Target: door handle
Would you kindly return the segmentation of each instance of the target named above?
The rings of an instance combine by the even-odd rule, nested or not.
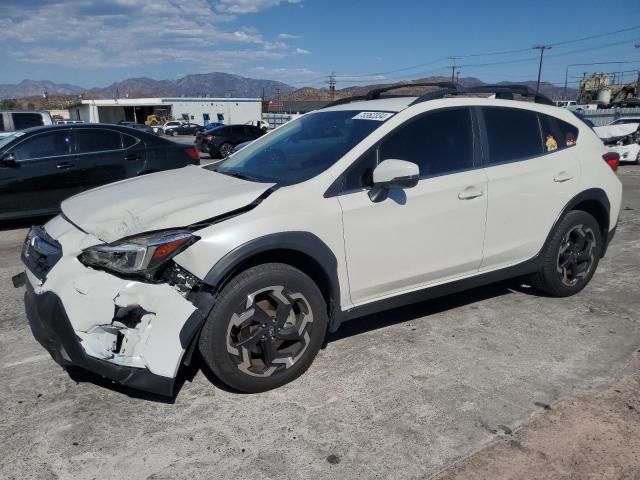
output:
[[[573,177],[571,174],[565,171],[564,171],[557,173],[554,178],[554,182],[556,182],[560,183],[568,181],[572,179]]]
[[[142,157],[138,154],[129,154],[124,157],[125,161],[134,161],[142,159],[140,158]]]
[[[457,195],[460,200],[467,200],[476,198],[481,196],[485,193],[481,189],[474,187],[468,187]]]
[[[74,164],[67,162],[62,162],[56,165],[56,167],[57,169],[64,170],[70,169],[74,167]]]

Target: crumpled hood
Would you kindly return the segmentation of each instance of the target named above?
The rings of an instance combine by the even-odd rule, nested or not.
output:
[[[124,237],[148,231],[185,226],[226,213],[249,205],[274,184],[258,183],[235,178],[195,166],[189,166],[184,168],[160,172],[126,180],[101,187],[74,196],[62,202],[62,211],[69,220],[87,232],[106,242],[111,242]]]
[[[599,137],[603,140],[605,140],[622,137],[630,134],[636,131],[639,127],[639,123],[629,123],[631,124],[611,125],[604,126],[598,127],[594,127],[594,130]]]

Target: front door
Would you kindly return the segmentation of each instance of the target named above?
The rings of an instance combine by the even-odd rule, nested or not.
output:
[[[470,109],[455,108],[431,112],[400,126],[347,171],[344,190],[338,197],[343,210],[345,244],[351,299],[356,305],[450,280],[477,272],[482,260],[483,240],[487,206],[487,181],[485,171],[477,164]],[[421,179],[416,187],[403,190],[390,190],[387,198],[377,203],[371,201],[368,194],[371,172],[375,165],[387,159],[400,159],[418,163]]]
[[[46,214],[59,210],[60,202],[73,192],[73,179],[77,166],[71,153],[70,129],[56,129],[51,131],[30,136],[7,151],[15,156],[17,162],[15,166],[0,168],[0,211],[3,217]]]

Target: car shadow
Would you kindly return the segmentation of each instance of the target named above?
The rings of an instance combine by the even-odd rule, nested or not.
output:
[[[489,299],[517,292],[539,296],[539,292],[533,290],[526,282],[525,278],[515,278],[449,295],[383,311],[350,320],[341,324],[337,331],[328,334],[323,348],[335,341],[373,331],[457,308]]]

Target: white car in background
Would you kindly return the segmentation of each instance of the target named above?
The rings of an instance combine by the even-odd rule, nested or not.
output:
[[[172,128],[177,127],[187,122],[183,120],[171,120],[173,121],[168,121],[161,125],[152,126],[152,128],[156,134],[164,135],[168,129]]]
[[[131,387],[171,396],[180,365],[191,362],[196,348],[205,364],[222,383],[242,392],[260,392],[288,383],[306,371],[326,339],[345,320],[516,276],[528,276],[533,287],[560,298],[578,293],[589,283],[616,229],[623,187],[617,177],[618,155],[608,151],[590,128],[569,111],[552,106],[552,101],[521,86],[461,87],[451,83],[431,84],[442,88],[419,97],[379,98],[388,88],[374,90],[365,97],[347,98],[294,120],[266,134],[217,165],[192,166],[122,181],[77,195],[62,203],[62,214],[29,232],[21,255],[27,272],[14,278],[14,284],[26,283],[25,306],[33,334],[59,364],[79,366]],[[470,98],[466,94],[500,93],[504,98]],[[514,93],[536,101],[514,101]]]
[[[28,128],[40,126],[51,125],[52,123],[52,118],[48,112],[40,111],[0,111],[0,138],[6,137],[16,131],[24,130]]]
[[[619,154],[621,161],[640,163],[640,117],[622,117],[604,126],[598,127],[594,127],[594,131],[611,150]]]

